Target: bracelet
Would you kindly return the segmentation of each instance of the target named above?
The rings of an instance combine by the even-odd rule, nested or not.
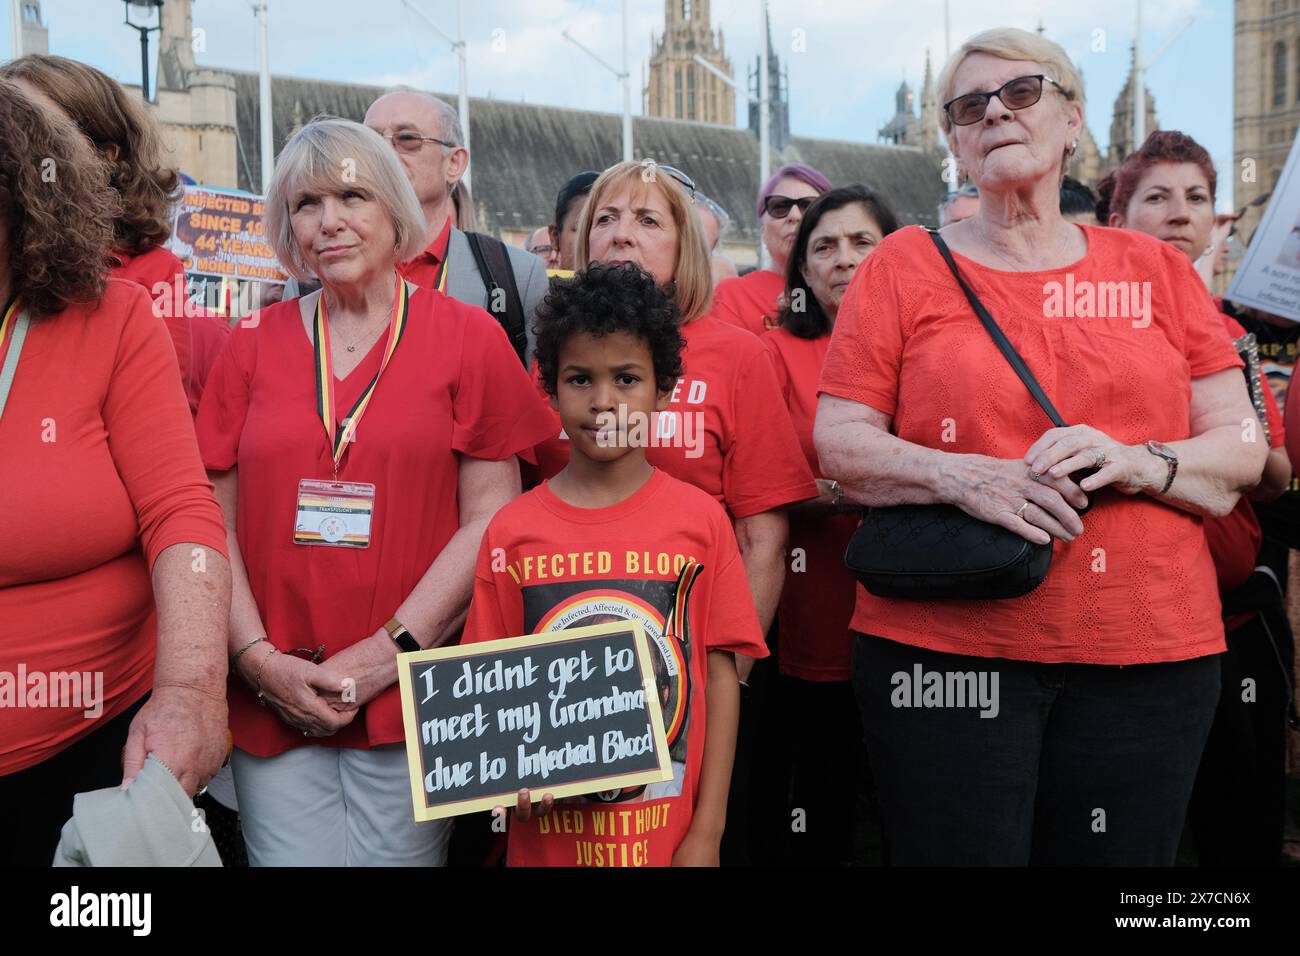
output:
[[[278,649],[273,646],[271,653],[265,656],[259,667],[255,677],[255,689],[257,693],[257,699],[262,706],[266,706],[263,696],[263,691],[261,687],[261,679],[264,668],[271,657],[279,653]]]
[[[240,657],[243,655],[256,644],[266,640],[264,637],[258,637],[248,642],[235,654],[231,660],[230,665],[231,670],[234,670]]]

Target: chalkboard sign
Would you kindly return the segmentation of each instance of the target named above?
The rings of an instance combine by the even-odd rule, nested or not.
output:
[[[620,621],[555,632],[398,655],[399,680],[415,819],[435,819],[513,804],[520,787],[561,798],[671,780],[672,772],[652,661],[641,621]]]

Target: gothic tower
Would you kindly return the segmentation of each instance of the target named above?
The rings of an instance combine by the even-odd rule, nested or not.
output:
[[[730,62],[726,56],[722,30],[711,30],[709,0],[665,0],[665,30],[657,40],[652,36],[653,52],[649,62],[649,72],[645,90],[644,112],[651,116],[735,125],[735,96],[734,89],[693,60],[698,55],[729,77],[733,75]]]
[[[1136,51],[1133,52],[1134,61],[1124,86],[1116,98],[1110,132],[1107,166],[1113,169],[1142,144],[1133,142],[1133,91],[1136,80]],[[1159,128],[1157,122],[1154,99],[1149,90],[1144,87],[1145,131],[1148,136]]]
[[[772,46],[769,19],[765,39],[768,49],[769,136],[772,150],[779,152],[785,148],[790,138],[788,72],[783,71],[781,63]],[[748,90],[756,100],[760,95],[759,78],[761,67],[761,55],[755,54],[753,70],[748,73]],[[760,108],[758,102],[750,101],[748,112],[748,127],[756,137],[760,136]]]

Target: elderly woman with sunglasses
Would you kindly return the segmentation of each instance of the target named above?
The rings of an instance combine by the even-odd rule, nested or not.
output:
[[[824,369],[815,438],[824,472],[839,481],[846,497],[863,505],[946,504],[1055,550],[1045,580],[1022,598],[977,600],[881,598],[859,589],[854,616],[855,680],[892,860],[900,864],[1171,864],[1218,695],[1218,657],[1225,648],[1213,567],[1201,516],[1227,514],[1262,470],[1268,447],[1258,432],[1237,357],[1207,290],[1185,255],[1149,235],[1068,223],[1058,211],[1064,164],[1084,123],[1080,76],[1060,46],[1023,30],[997,29],[974,36],[958,49],[940,75],[944,128],[954,155],[980,193],[976,215],[940,230],[958,268],[1070,426],[1051,427],[977,318],[929,234],[917,227],[898,230],[859,268],[843,303]]]
[[[714,317],[760,336],[776,326],[790,256],[803,214],[813,200],[831,188],[829,180],[814,168],[803,164],[789,164],[781,168],[765,182],[759,192],[756,213],[764,244],[772,261],[771,269],[757,269],[743,276],[717,283],[712,313]]]

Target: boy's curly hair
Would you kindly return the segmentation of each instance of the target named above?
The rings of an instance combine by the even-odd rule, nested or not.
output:
[[[686,345],[679,328],[679,310],[672,296],[658,287],[653,277],[632,263],[605,264],[593,263],[569,279],[553,279],[548,293],[538,310],[538,319],[534,326],[539,380],[550,396],[557,393],[560,352],[565,342],[575,334],[587,333],[596,337],[624,330],[647,343],[652,356],[656,389],[661,393],[671,391],[682,373],[681,351]]]
[[[99,302],[106,288],[118,203],[109,183],[109,172],[73,125],[48,115],[14,84],[0,78],[0,224],[8,231],[8,263],[14,292],[34,319],[56,314],[72,303]]]

